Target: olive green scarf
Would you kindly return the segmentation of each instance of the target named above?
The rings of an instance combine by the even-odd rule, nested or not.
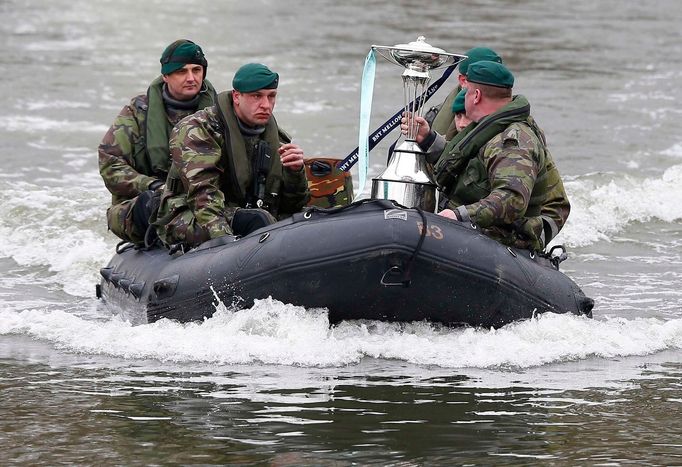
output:
[[[146,118],[146,129],[145,133],[147,158],[153,174],[165,178],[167,172],[170,165],[169,138],[173,126],[167,116],[163,99],[163,77],[159,75],[151,84],[148,89],[148,108]],[[196,111],[215,104],[216,92],[209,80],[204,80]]]
[[[226,176],[230,177],[228,188],[230,189],[230,199],[238,201],[241,205],[245,202],[248,188],[252,182],[252,163],[246,149],[245,141],[240,129],[234,110],[231,91],[219,93],[217,100],[218,114],[224,129],[224,150],[226,154],[222,162],[226,164]],[[260,137],[268,142],[275,156],[280,144],[278,126],[273,115],[265,125],[265,132]],[[279,157],[271,157],[270,173],[281,177],[282,167]],[[272,177],[268,177],[268,181],[272,183]],[[273,187],[267,187],[271,192]]]

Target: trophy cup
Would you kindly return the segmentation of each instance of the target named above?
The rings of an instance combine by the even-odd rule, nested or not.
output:
[[[409,208],[419,208],[429,212],[435,212],[437,203],[436,194],[436,186],[432,180],[431,170],[425,159],[425,155],[416,142],[418,127],[411,118],[406,138],[394,151],[386,168],[377,178],[372,179],[371,199],[389,199]],[[417,116],[422,116],[430,75],[428,71],[456,63],[467,57],[464,55],[452,54],[426,43],[424,36],[419,36],[417,40],[409,43],[392,46],[371,46],[388,61],[405,68],[402,76],[404,92],[404,112]]]

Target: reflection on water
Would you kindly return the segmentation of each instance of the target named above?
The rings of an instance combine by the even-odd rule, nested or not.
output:
[[[443,370],[406,368],[372,360],[341,369],[310,369],[286,367],[246,367],[223,371],[177,367],[173,372],[158,369],[150,362],[132,362],[132,367],[116,361],[80,361],[81,357],[65,357],[60,366],[23,362],[6,356],[0,360],[1,428],[7,448],[0,455],[2,464],[132,464],[175,463],[182,464],[263,463],[296,465],[334,462],[380,463],[405,462],[412,464],[462,462],[485,464],[498,461],[526,463],[544,461],[572,464],[603,462],[678,463],[682,457],[680,410],[682,406],[682,364],[664,363],[631,368],[631,379],[612,379],[606,363],[582,367],[590,375],[582,382],[545,379],[551,368],[521,373],[447,374]]]

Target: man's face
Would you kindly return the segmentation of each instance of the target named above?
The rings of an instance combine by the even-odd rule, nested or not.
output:
[[[163,81],[167,84],[168,90],[172,97],[178,100],[185,101],[194,98],[200,91],[203,81],[203,77],[204,71],[203,66],[196,64],[187,64],[182,68],[177,70],[169,74],[163,76]]]
[[[233,91],[233,99],[235,112],[241,121],[250,126],[262,126],[266,124],[272,115],[274,109],[277,93],[277,89],[262,89],[257,91],[248,93],[242,93],[237,91]]]
[[[460,131],[467,127],[471,122],[471,121],[466,115],[464,112],[459,112],[455,114],[455,125],[457,130]]]

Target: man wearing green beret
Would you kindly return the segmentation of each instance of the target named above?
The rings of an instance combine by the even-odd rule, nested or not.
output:
[[[151,82],[146,93],[136,96],[121,111],[99,145],[98,152],[100,173],[107,188],[112,193],[112,203],[107,212],[108,228],[125,242],[143,243],[147,232],[153,194],[161,188],[165,181],[170,164],[169,147],[169,138],[172,127],[183,118],[203,108],[215,104],[216,92],[206,77],[207,61],[200,46],[188,40],[176,40],[165,48],[161,57],[161,75]],[[151,228],[150,233],[156,234]]]
[[[530,114],[530,105],[525,97],[518,95],[512,97],[513,75],[504,65],[493,61],[479,61],[469,66],[467,77],[467,90],[464,96],[466,116],[473,122],[449,141],[435,163],[434,175],[441,194],[442,216],[477,225],[482,232],[506,245],[538,251],[542,251],[564,225],[570,211],[570,205],[558,170],[547,147],[544,134]],[[418,116],[415,121],[420,124],[416,142],[423,142],[431,132],[428,123]]]
[[[472,121],[467,117],[465,107],[465,96],[467,89],[463,88],[456,96],[452,103],[451,110],[454,116],[454,122],[457,132],[461,131],[468,126]]]
[[[168,247],[192,248],[206,241],[229,235],[243,236],[254,230],[300,211],[307,202],[309,194],[304,167],[304,153],[278,125],[273,115],[278,89],[279,75],[263,64],[250,63],[241,67],[236,73],[232,82],[233,90],[219,94],[216,104],[198,112],[179,123],[172,132],[170,143],[172,164],[155,223],[159,237]]]
[[[473,63],[484,60],[502,63],[502,59],[494,50],[487,47],[478,46],[470,49],[465,52],[466,58],[459,62],[458,67],[458,85],[450,93],[446,98],[444,102],[430,110],[430,116],[427,114],[426,118],[433,130],[444,137],[447,142],[458,132],[455,121],[455,114],[452,108],[453,103],[457,95],[464,88],[466,88],[468,67]]]
[[[501,57],[492,49],[485,47],[474,47],[465,52],[466,58],[458,63],[458,85],[446,98],[444,102],[437,106],[432,107],[425,115],[425,119],[432,131],[426,140],[420,143],[427,153],[429,160],[437,157],[444,149],[447,143],[462,129],[458,127],[455,110],[457,106],[463,109],[464,96],[459,94],[467,87],[467,75],[470,64],[484,60],[502,63]],[[401,122],[401,130],[405,135],[407,131],[407,119],[404,115]],[[461,100],[455,105],[455,101],[458,96]],[[460,126],[465,121],[460,118]]]

